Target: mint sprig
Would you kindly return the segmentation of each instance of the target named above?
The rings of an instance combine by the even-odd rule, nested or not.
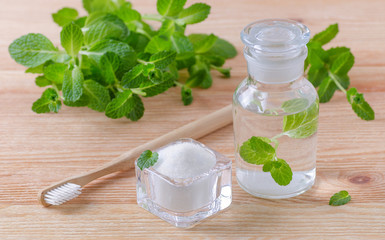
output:
[[[262,171],[269,172],[276,183],[282,186],[286,186],[291,182],[293,173],[288,163],[284,160],[278,157],[276,153],[279,143],[278,138],[285,135],[292,138],[306,138],[312,136],[317,131],[318,121],[318,101],[316,101],[305,110],[294,114],[284,116],[283,125],[283,131],[272,138],[260,137],[253,136],[242,144],[239,153],[243,160],[249,163],[257,165],[263,165]],[[286,112],[294,112],[297,110],[304,109],[308,104],[308,100],[297,98],[299,99],[294,99],[284,102],[281,107]]]
[[[157,152],[153,152],[149,150],[145,150],[140,156],[137,161],[137,166],[142,170],[146,168],[148,168],[152,166],[157,162],[158,158],[158,154]]]
[[[184,105],[189,105],[193,102],[192,87],[209,88],[212,84],[211,70],[216,70],[226,77],[230,77],[230,69],[222,67],[227,59],[234,57],[237,53],[233,45],[213,34],[185,34],[186,26],[204,21],[210,13],[210,6],[203,3],[196,3],[186,7],[186,0],[157,0],[157,14],[143,15],[132,8],[132,4],[126,1],[100,0],[83,0],[83,6],[88,13],[88,16],[79,16],[78,10],[71,8],[64,8],[51,15],[53,19],[62,29],[60,35],[61,49],[56,48],[50,40],[41,34],[30,33],[15,40],[9,47],[9,53],[16,62],[29,68],[25,72],[41,74],[36,78],[36,85],[50,89],[38,100],[33,105],[32,110],[38,113],[57,112],[62,104],[73,107],[87,106],[96,111],[105,112],[106,117],[115,118],[125,117],[137,122],[144,114],[144,106],[141,98],[155,96],[175,86],[181,88],[181,98]],[[180,80],[178,71],[188,69],[189,77]],[[156,29],[147,24],[147,20],[161,22],[160,27]]]
[[[338,206],[343,205],[347,203],[351,200],[351,197],[347,191],[343,190],[335,194],[330,198],[329,205],[334,206]]]
[[[360,101],[354,101],[354,96],[352,99],[350,96],[355,94],[357,90],[352,90],[349,95],[348,92],[352,89],[349,89],[350,81],[348,73],[354,64],[354,57],[349,48],[345,47],[337,47],[326,50],[322,46],[334,39],[338,33],[338,24],[333,24],[323,31],[315,35],[308,43],[308,56],[305,62],[305,68],[309,80],[318,90],[320,102],[323,103],[330,101],[334,94],[337,90],[341,91],[347,95],[348,101],[350,103],[353,110],[357,115],[359,117],[364,120],[374,120],[375,116],[374,112],[368,103],[363,99],[363,95],[360,93]]]

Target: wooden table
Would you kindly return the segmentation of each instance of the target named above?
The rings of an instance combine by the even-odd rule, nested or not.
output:
[[[232,42],[238,49],[239,55],[225,65],[233,67],[231,79],[222,79],[218,73],[213,72],[214,82],[213,87],[207,90],[194,90],[194,103],[188,107],[182,106],[178,89],[173,89],[157,97],[145,99],[146,113],[141,121],[134,123],[125,119],[113,120],[86,108],[75,108],[63,107],[59,114],[49,114],[37,115],[31,111],[32,102],[38,98],[43,90],[34,85],[34,75],[24,73],[25,68],[15,63],[8,54],[8,45],[16,38],[29,32],[41,32],[59,46],[59,29],[49,15],[64,6],[81,8],[81,1],[12,0],[3,3],[0,9],[0,228],[0,239],[168,239],[217,238],[222,239],[283,238],[358,239],[385,239],[385,25],[385,2],[381,0],[363,1],[355,0],[284,1],[272,0],[265,1],[237,0],[206,1],[212,6],[210,18],[203,23],[188,27],[189,32],[214,33]],[[376,120],[368,122],[358,119],[340,92],[329,103],[321,105],[317,159],[317,180],[315,186],[303,195],[285,200],[267,200],[254,197],[243,191],[233,177],[233,203],[228,210],[203,222],[191,230],[177,229],[142,209],[136,203],[135,180],[133,171],[119,173],[107,176],[94,182],[86,187],[80,197],[62,206],[45,208],[37,204],[36,196],[38,191],[48,185],[69,176],[90,170],[110,160],[121,153],[229,104],[235,87],[247,75],[239,33],[244,26],[254,20],[274,17],[289,18],[304,22],[314,33],[335,22],[339,23],[340,33],[331,45],[349,45],[356,58],[356,63],[351,72],[351,85],[357,87],[365,96],[376,112]],[[234,160],[232,125],[199,140]],[[345,206],[333,207],[328,205],[329,196],[343,189],[349,190],[353,200]],[[134,6],[141,12],[152,13],[156,11],[155,0],[134,1]]]

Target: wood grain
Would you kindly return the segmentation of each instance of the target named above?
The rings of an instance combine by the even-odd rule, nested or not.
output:
[[[385,68],[385,2],[381,0],[364,1],[354,0],[281,1],[277,0],[262,1],[238,0],[206,1],[212,6],[211,15],[205,23],[191,26],[189,32],[214,33],[234,43],[240,54],[225,65],[233,67],[231,79],[223,79],[214,71],[214,86],[207,90],[194,90],[194,104],[186,107],[181,103],[178,89],[173,89],[157,97],[145,99],[146,112],[142,120],[136,123],[124,119],[118,120],[107,119],[104,115],[85,108],[73,108],[63,107],[59,114],[37,115],[30,110],[32,102],[40,96],[42,89],[35,86],[33,75],[23,73],[25,68],[15,63],[9,56],[7,48],[14,39],[29,32],[41,32],[59,45],[59,28],[52,22],[50,14],[63,6],[81,8],[81,1],[10,0],[0,8],[0,108],[0,239],[240,239],[332,239],[385,239]],[[64,205],[46,209],[37,204],[36,195],[39,190],[61,179],[87,171],[99,166],[128,150],[231,103],[231,95],[237,85],[246,75],[246,66],[241,53],[242,47],[238,34],[246,24],[258,19],[275,17],[294,19],[305,23],[314,33],[337,21],[341,32],[330,46],[345,45],[351,47],[357,61],[351,73],[351,84],[364,93],[376,113],[376,121],[366,122],[356,118],[342,94],[338,92],[331,102],[321,105],[317,157],[317,178],[315,186],[303,195],[285,200],[266,200],[253,197],[244,192],[233,177],[233,203],[228,210],[203,222],[191,230],[181,230],[175,228],[137,206],[134,175],[132,171],[116,173],[92,182],[78,198]],[[232,127],[228,126],[199,140],[234,160]],[[347,189],[353,198],[350,203],[341,207],[331,207],[327,205],[330,196],[341,189]],[[156,11],[155,0],[132,1],[140,12],[152,13]]]

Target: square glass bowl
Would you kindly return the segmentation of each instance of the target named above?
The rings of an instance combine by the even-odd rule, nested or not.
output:
[[[137,165],[137,160],[135,163],[135,168],[137,181],[136,188],[138,205],[164,220],[177,227],[186,228],[192,227],[204,219],[215,214],[229,206],[232,201],[231,168],[232,163],[231,160],[219,153],[209,148],[203,144],[192,139],[186,138],[168,144],[154,151],[157,152],[172,145],[185,142],[189,142],[197,145],[215,156],[216,164],[209,171],[194,177],[179,179],[172,179],[158,172],[152,167],[141,170]]]

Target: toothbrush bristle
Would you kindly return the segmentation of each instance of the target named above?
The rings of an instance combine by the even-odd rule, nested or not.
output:
[[[45,202],[52,205],[60,205],[74,198],[75,198],[81,194],[81,186],[76,184],[71,183],[67,183],[65,184],[60,186],[47,192],[44,197]]]

